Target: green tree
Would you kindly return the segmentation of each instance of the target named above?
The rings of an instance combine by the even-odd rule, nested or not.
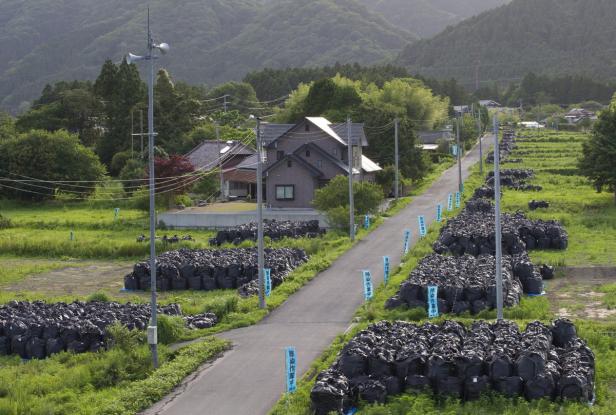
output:
[[[16,135],[15,124],[15,120],[8,114],[0,111],[0,141],[3,141],[13,137]]]
[[[77,136],[62,130],[55,132],[35,130],[1,142],[0,143],[0,169],[5,179],[0,180],[4,184],[13,188],[3,188],[2,193],[7,196],[15,198],[33,200],[51,199],[57,191],[72,192],[78,198],[84,197],[94,192],[94,186],[89,184],[79,187],[73,185],[61,183],[50,184],[50,181],[62,182],[71,181],[81,181],[87,183],[101,180],[105,173],[105,169],[92,150],[85,147],[80,143]],[[18,180],[34,180],[36,181],[21,182]]]
[[[589,178],[598,192],[604,191],[604,189],[614,193],[616,204],[616,96],[609,108],[603,112],[595,125],[591,139],[587,141],[583,144],[583,155],[579,162],[579,167],[583,175]]]
[[[323,211],[327,211],[333,208],[349,205],[349,199],[348,178],[342,175],[338,175],[331,180],[326,186],[316,191],[313,203],[316,209]],[[377,185],[369,182],[359,182],[355,181],[353,185],[353,190],[355,210],[356,214],[365,214],[376,213],[380,204],[383,199],[382,189]]]
[[[118,176],[122,182],[124,189],[124,191],[129,197],[140,188],[147,185],[145,180],[146,176],[146,165],[142,160],[134,159],[127,159]]]

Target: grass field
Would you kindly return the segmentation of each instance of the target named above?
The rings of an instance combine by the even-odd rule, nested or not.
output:
[[[556,265],[603,265],[616,266],[615,250],[616,246],[616,209],[613,204],[613,196],[609,194],[597,194],[584,179],[576,175],[575,166],[585,136],[581,134],[548,132],[522,133],[533,137],[519,144],[518,150],[510,158],[523,158],[525,163],[507,164],[502,168],[533,168],[537,174],[533,183],[545,187],[542,192],[520,192],[505,190],[503,204],[504,210],[523,210],[532,218],[561,220],[569,232],[571,246],[565,251],[530,251],[534,262],[544,262]],[[592,407],[585,403],[513,400],[489,393],[479,401],[464,403],[453,399],[445,400],[431,394],[402,395],[389,399],[385,405],[364,405],[359,408],[359,415],[376,415],[446,414],[455,415],[495,414],[518,415],[528,414],[603,415],[613,414],[616,406],[616,318],[608,318],[601,321],[574,319],[580,336],[586,340],[596,355],[596,402]],[[440,225],[436,224],[430,228],[427,236],[412,249],[401,268],[391,279],[389,285],[377,288],[374,299],[357,310],[356,325],[352,331],[339,337],[313,366],[300,382],[297,393],[283,396],[271,413],[277,415],[310,415],[310,392],[317,374],[330,366],[343,346],[358,332],[374,322],[385,319],[414,321],[420,323],[427,320],[426,312],[421,309],[384,310],[384,302],[398,290],[399,285],[423,257],[432,252],[431,246],[438,236]],[[519,306],[505,310],[505,319],[514,320],[522,329],[530,321],[539,320],[548,322],[555,318],[554,306],[548,297],[525,297]],[[606,284],[595,288],[605,294],[602,300],[607,308],[616,307],[616,284]],[[475,319],[492,320],[496,318],[495,311],[485,311],[477,316],[463,315],[458,317],[446,316],[432,321],[437,323],[445,318],[453,318],[466,324]],[[552,204],[548,210],[529,212],[527,204],[531,199],[546,200]],[[483,180],[476,170],[465,184],[468,196]],[[580,295],[577,300],[581,306],[587,299]]]

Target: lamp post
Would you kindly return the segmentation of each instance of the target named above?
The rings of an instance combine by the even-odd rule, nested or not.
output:
[[[153,100],[154,90],[154,60],[159,58],[153,54],[157,50],[166,55],[170,48],[168,44],[164,43],[157,44],[153,41],[150,29],[149,12],[148,8],[147,37],[147,54],[144,56],[140,56],[129,53],[126,59],[127,63],[129,64],[139,61],[145,60],[150,62],[150,71],[148,81],[148,138],[149,190],[149,206],[150,247],[151,320],[147,330],[148,338],[148,342],[151,347],[153,364],[154,368],[158,368],[157,331],[157,307],[156,274],[155,224],[155,182],[154,159],[154,120]]]

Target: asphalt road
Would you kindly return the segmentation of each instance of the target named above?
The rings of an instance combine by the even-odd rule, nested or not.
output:
[[[405,229],[412,229],[412,244],[418,239],[418,215],[424,215],[428,225],[436,216],[436,205],[441,202],[445,207],[448,194],[456,191],[458,186],[457,165],[447,170],[423,195],[417,197],[397,215],[388,219],[379,227],[334,262],[330,268],[316,277],[258,324],[250,327],[230,331],[219,336],[233,341],[233,349],[186,380],[171,394],[144,413],[148,415],[256,415],[267,414],[285,390],[285,373],[284,350],[286,346],[295,346],[297,353],[298,363],[297,368],[298,378],[308,370],[310,365],[332,342],[336,336],[346,331],[357,308],[364,302],[361,270],[370,269],[376,285],[383,282],[383,255],[390,256],[393,269],[401,261],[403,246],[403,234]],[[469,168],[479,161],[479,151],[477,146],[463,158],[462,169],[464,179],[470,174]],[[485,136],[484,149],[492,143],[493,136]]]

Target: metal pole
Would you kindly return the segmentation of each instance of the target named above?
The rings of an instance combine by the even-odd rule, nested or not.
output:
[[[216,138],[218,145],[218,158],[219,172],[220,190],[220,194],[221,200],[224,200],[224,183],[222,163],[221,145],[220,138],[220,132],[218,122],[215,123]]]
[[[354,227],[355,221],[354,206],[353,183],[353,149],[352,142],[351,125],[351,121],[350,117],[347,117],[347,141],[348,155],[349,177],[349,212],[350,240],[353,241],[355,240],[355,231]]]
[[[151,300],[151,327],[157,327],[157,303],[156,280],[156,258],[155,235],[156,230],[155,215],[155,180],[154,157],[154,102],[153,98],[154,92],[154,71],[153,44],[149,24],[149,9],[148,12],[148,57],[150,61],[150,70],[148,88],[148,131],[149,175],[149,204],[150,250]],[[157,338],[151,345],[153,364],[154,368],[158,368]]]
[[[462,177],[461,154],[462,151],[460,143],[460,120],[458,116],[456,119],[456,126],[457,146],[457,150],[458,172],[458,188],[460,193],[462,193],[463,189]]]
[[[144,138],[143,129],[143,111],[144,110],[140,109],[140,135],[141,153],[141,157],[143,160],[144,154],[144,143],[143,136]]]
[[[481,110],[479,105],[477,115],[477,123],[479,138],[479,144],[480,164],[480,174],[483,175],[483,157],[482,140],[481,121]]]
[[[131,159],[135,158],[134,157],[134,108],[132,108],[131,111],[131,155]]]
[[[224,100],[224,111],[226,114],[227,110],[227,96],[226,94],[223,96]]]
[[[395,199],[397,200],[399,197],[399,140],[399,120],[397,117],[395,120]]]
[[[496,290],[497,316],[498,320],[503,320],[503,293],[502,268],[501,215],[500,201],[501,197],[500,190],[500,162],[499,135],[498,120],[495,114],[494,119],[494,185],[495,207],[495,234],[496,256]]]
[[[259,297],[259,306],[262,310],[266,308],[265,298],[264,267],[264,245],[263,216],[262,207],[263,203],[262,186],[262,165],[263,157],[260,126],[261,120],[257,118],[256,136],[257,152],[258,157],[257,168],[257,218],[258,230],[257,234],[258,250],[258,275]]]

